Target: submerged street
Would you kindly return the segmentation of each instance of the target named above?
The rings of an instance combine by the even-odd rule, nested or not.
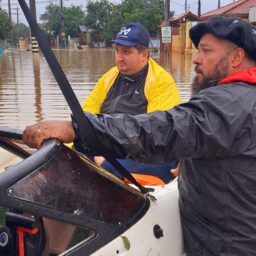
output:
[[[6,126],[14,128],[24,129],[27,125],[43,119],[64,119],[69,118],[70,112],[69,108],[42,53],[33,53],[30,51],[22,51],[10,49],[3,52],[0,57],[0,126]],[[82,51],[62,50],[54,50],[54,53],[61,65],[80,103],[83,104],[84,100],[87,96],[101,75],[114,65],[114,49],[89,48]],[[177,84],[183,102],[187,101],[190,96],[190,86],[194,72],[194,68],[191,64],[191,54],[187,55],[183,54],[175,53],[169,58],[162,58],[155,52],[150,55],[167,70],[174,78]]]

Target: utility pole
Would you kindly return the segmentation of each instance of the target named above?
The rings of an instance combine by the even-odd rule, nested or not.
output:
[[[61,25],[60,23],[61,27],[61,33],[64,26],[63,12],[63,0],[60,0],[60,4],[61,14]]]
[[[60,0],[61,17],[60,26],[60,33],[61,45],[64,49],[65,45],[65,41],[64,43],[65,38],[64,27],[64,22],[63,7],[63,0]]]
[[[8,0],[8,11],[10,23],[12,23],[11,10],[11,5],[10,0]]]
[[[170,0],[165,0],[165,4],[164,17],[165,17],[164,26],[167,27],[169,26],[169,22],[170,10]],[[169,43],[164,43],[164,55],[167,56],[168,56],[169,48]]]
[[[17,17],[17,24],[19,24],[19,8],[17,7],[16,9],[17,13],[16,11]]]
[[[220,4],[220,0],[218,0],[218,8],[220,8],[221,2]]]
[[[10,0],[8,0],[8,12],[10,24],[12,24],[12,18],[11,9],[11,5]],[[9,33],[10,37],[10,46],[12,49],[13,41],[13,36],[12,32]]]
[[[198,0],[198,17],[202,16],[201,15],[201,0]]]
[[[164,15],[165,19],[165,26],[168,26],[169,25],[169,21],[170,9],[170,0],[165,0],[165,11]]]
[[[13,35],[11,35],[12,39],[12,42],[15,43],[16,47],[19,48],[20,48],[19,35],[19,30],[18,26],[19,22],[18,12],[19,8],[17,6],[16,8],[12,8],[12,16],[14,13],[17,17],[15,18],[17,18],[17,22],[15,26],[16,26],[16,39],[13,39]]]
[[[17,6],[16,8],[12,8],[12,15],[15,14],[16,16],[16,23],[19,24],[19,9]]]
[[[36,38],[31,31],[31,40],[32,50],[33,54],[35,52],[39,52],[39,48]],[[36,21],[36,7],[35,0],[29,0],[29,3],[31,14],[34,18]]]
[[[188,9],[187,0],[185,0],[185,13],[189,12],[188,11]]]

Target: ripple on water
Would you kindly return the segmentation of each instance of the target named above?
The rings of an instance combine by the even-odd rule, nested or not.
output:
[[[34,53],[27,51],[10,51],[5,51],[0,60],[0,126],[8,126],[22,129],[27,125],[43,119],[65,119],[70,117],[70,110],[44,57],[39,53]],[[73,51],[54,51],[54,52],[62,67],[80,103],[83,104],[85,98],[86,98],[101,75],[114,65],[114,49],[89,49],[85,52]],[[191,64],[191,56],[178,54],[171,57],[168,61],[160,62],[159,56],[155,56],[156,61],[160,63],[167,71],[171,73],[175,80],[179,89],[182,102],[187,101],[190,97],[190,84],[193,71]]]

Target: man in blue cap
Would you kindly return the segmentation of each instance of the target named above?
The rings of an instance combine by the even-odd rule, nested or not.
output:
[[[171,75],[156,63],[153,59],[149,58],[149,44],[150,38],[149,34],[142,24],[135,22],[131,22],[122,27],[113,43],[115,43],[115,60],[116,66],[107,71],[99,80],[91,93],[86,100],[83,106],[83,110],[95,114],[107,114],[124,113],[133,115],[150,112],[158,110],[166,110],[171,108],[180,103],[180,97],[175,83]],[[149,185],[158,185],[166,183],[170,181],[172,176],[169,170],[176,167],[176,163],[174,162],[160,166],[158,165],[149,165],[131,160],[119,159],[120,163],[133,173],[135,177],[140,183]],[[97,156],[94,159],[96,163],[122,179],[122,175],[109,163],[103,157]]]
[[[256,251],[256,98],[256,29],[252,24],[235,17],[227,18],[219,16],[193,26],[190,31],[190,38],[199,51],[193,59],[196,73],[193,84],[195,95],[188,102],[175,107],[171,110],[131,116],[121,114],[114,118],[109,116],[98,116],[85,113],[93,128],[93,131],[100,140],[105,150],[110,150],[118,157],[128,156],[141,161],[157,163],[164,163],[176,158],[180,158],[179,193],[179,203],[185,248],[188,256],[210,256],[214,255],[233,256],[254,256]],[[74,120],[65,122],[47,121],[28,127],[24,132],[24,141],[30,146],[39,147],[44,139],[55,137],[65,142],[72,140],[76,134],[76,143],[86,144],[85,134],[79,129],[78,123]],[[131,132],[125,133],[128,125]],[[43,132],[37,133],[38,128]]]

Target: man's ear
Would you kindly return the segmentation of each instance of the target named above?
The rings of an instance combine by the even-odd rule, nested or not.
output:
[[[232,54],[232,60],[231,58],[232,63],[231,64],[233,68],[236,68],[241,65],[241,64],[244,60],[246,56],[245,56],[246,54],[244,50],[245,49],[243,49],[239,47],[235,49]]]
[[[150,50],[146,49],[142,52],[142,55],[145,59],[146,61],[149,57],[149,51]]]

